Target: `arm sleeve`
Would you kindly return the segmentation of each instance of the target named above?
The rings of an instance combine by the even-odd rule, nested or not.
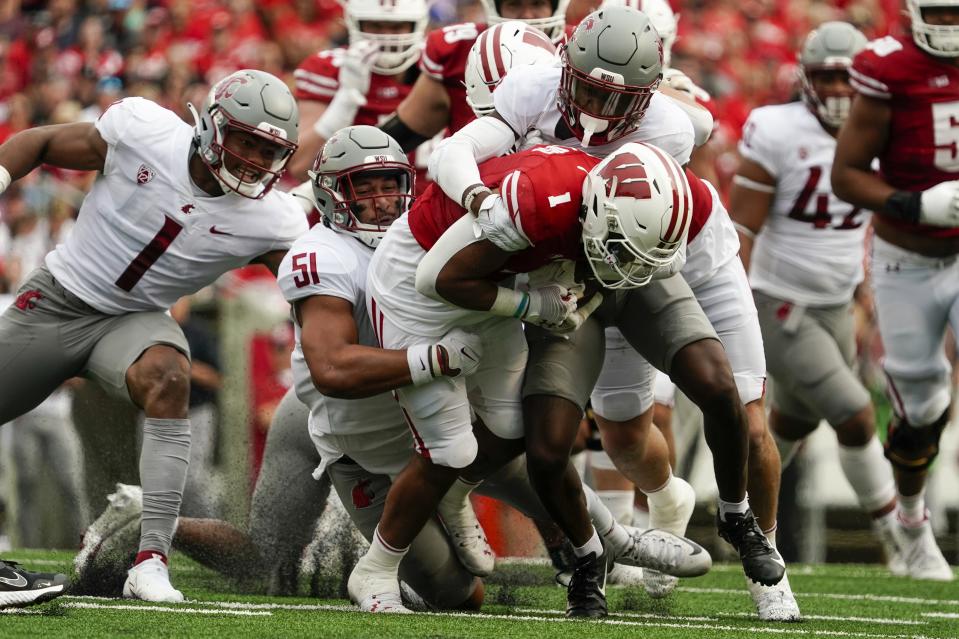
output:
[[[324,295],[341,298],[355,304],[363,295],[357,284],[359,273],[359,264],[355,256],[344,247],[316,238],[315,232],[298,240],[284,258],[278,271],[277,280],[285,299],[291,302],[313,296]],[[320,228],[320,233],[329,230]]]
[[[525,135],[531,128],[538,128],[538,122],[544,114],[553,107],[556,99],[556,92],[561,72],[559,68],[546,69],[536,66],[521,66],[510,70],[493,93],[494,109],[519,137]]]
[[[516,138],[510,127],[498,119],[487,116],[473,121],[436,146],[430,157],[428,169],[430,178],[437,183],[446,195],[453,201],[461,204],[465,190],[471,185],[482,182],[479,171],[478,164],[493,157],[497,157],[509,151]]]
[[[765,108],[759,108],[751,112],[743,128],[743,134],[738,146],[739,153],[744,158],[758,164],[772,176],[777,178],[780,173],[780,158],[778,149],[782,144],[773,133],[775,128],[770,121],[770,113]]]

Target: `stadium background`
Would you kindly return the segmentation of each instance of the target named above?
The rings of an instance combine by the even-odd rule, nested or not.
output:
[[[21,130],[38,125],[93,120],[112,102],[129,94],[151,98],[191,122],[186,102],[201,103],[211,81],[244,67],[262,68],[292,82],[292,72],[305,56],[346,42],[341,9],[336,0],[169,0],[52,0],[48,2],[0,0],[0,141]],[[272,410],[291,382],[287,365],[292,336],[286,321],[287,309],[269,276],[255,268],[230,275],[178,307],[176,317],[184,324],[200,365],[194,373],[194,459],[190,482],[207,488],[211,499],[185,502],[184,510],[242,521]],[[127,407],[111,402],[92,385],[76,382],[42,406],[32,423],[0,428],[0,546],[74,547],[80,523],[96,516],[114,482],[136,483],[136,414]],[[752,107],[791,100],[796,94],[795,52],[805,34],[823,20],[848,19],[872,37],[900,30],[899,0],[802,1],[766,0],[672,0],[681,21],[672,62],[712,95],[718,126],[709,145],[723,193],[736,167],[735,147],[744,121]],[[821,428],[787,476],[783,506],[792,530],[808,533],[780,543],[788,560],[877,560],[866,522],[839,470],[832,433]],[[10,294],[70,226],[93,174],[42,168],[17,183],[0,200],[0,295]],[[957,563],[956,518],[959,496],[951,489],[957,476],[957,428],[948,430],[929,495],[943,550],[952,563]],[[709,457],[698,437],[693,410],[681,406],[677,418],[693,455],[680,472],[692,480],[704,505],[714,496]],[[885,405],[877,365],[881,350],[865,288],[859,304],[860,367],[879,404]],[[480,502],[487,526],[502,552],[525,554],[538,551],[534,544],[506,545],[497,531],[522,525],[517,516]],[[430,10],[434,25],[483,19],[482,7],[476,1],[438,0]],[[572,24],[591,9],[593,0],[573,0],[567,18]],[[711,519],[703,512],[701,529],[692,528],[692,535],[711,535]]]

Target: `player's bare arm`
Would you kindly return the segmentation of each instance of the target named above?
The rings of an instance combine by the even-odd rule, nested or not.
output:
[[[274,250],[262,255],[251,262],[253,264],[261,264],[267,267],[274,276],[277,276],[280,265],[287,251],[285,250]]]
[[[896,191],[871,170],[871,162],[885,148],[892,110],[888,102],[858,94],[853,101],[849,116],[839,133],[831,175],[831,181],[835,194],[840,198],[856,206],[876,211],[884,210],[889,199]]]
[[[775,194],[775,179],[758,162],[743,158],[733,179],[733,184],[730,194],[730,215],[737,228],[741,246],[739,256],[748,272],[754,238],[758,234],[766,220]]]
[[[450,106],[449,95],[442,83],[423,72],[417,79],[410,93],[399,106],[396,112],[381,128],[399,142],[405,152],[410,152],[425,141],[435,136],[449,124]]]
[[[288,165],[288,170],[293,177],[301,180],[306,179],[307,172],[311,166],[315,157],[326,141],[313,127],[327,109],[328,104],[317,100],[299,100],[300,130],[299,147]]]
[[[508,253],[497,247],[488,240],[482,240],[467,246],[452,256],[440,270],[437,276],[435,285],[437,294],[448,302],[464,308],[487,311],[491,310],[497,300],[501,287],[493,280],[492,275],[501,269],[509,257]],[[512,293],[512,289],[503,289]]]
[[[0,166],[10,173],[7,184],[24,176],[43,163],[59,167],[76,170],[103,170],[108,150],[108,146],[92,123],[72,123],[37,127],[23,131],[13,136],[0,146]]]
[[[294,308],[296,320],[301,325],[301,346],[315,386],[323,395],[347,399],[368,397],[413,383],[406,350],[390,350],[360,345],[351,301],[327,295],[315,295],[296,301]]]

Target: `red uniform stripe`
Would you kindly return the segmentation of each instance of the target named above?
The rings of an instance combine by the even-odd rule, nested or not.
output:
[[[647,145],[668,169],[671,177],[671,181],[673,200],[673,208],[669,224],[662,240],[668,242],[675,242],[674,235],[677,235],[677,223],[679,232],[682,231],[685,220],[685,212],[681,209],[686,203],[685,199],[681,199],[677,183],[677,179],[676,172],[669,158],[660,150],[656,146]]]
[[[488,29],[479,36],[479,43],[478,48],[482,65],[483,77],[484,82],[489,85],[493,84],[497,81],[493,76],[490,66],[489,58],[486,51],[487,42],[491,29]]]
[[[503,61],[501,46],[502,27],[498,24],[493,30],[492,42],[494,63],[496,68],[497,76],[497,81],[502,79],[506,74],[507,70]]]
[[[411,418],[405,408],[401,406],[401,410],[414,438],[414,442],[416,450],[423,458],[427,459],[431,458],[430,452],[422,438],[419,434]]]

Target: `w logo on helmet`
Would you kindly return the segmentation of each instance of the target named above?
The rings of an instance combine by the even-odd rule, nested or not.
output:
[[[632,153],[627,152],[618,154],[615,159],[598,173],[606,182],[607,191],[610,197],[621,196],[626,196],[638,199],[649,199],[652,195],[650,183],[645,166],[639,158]]]

